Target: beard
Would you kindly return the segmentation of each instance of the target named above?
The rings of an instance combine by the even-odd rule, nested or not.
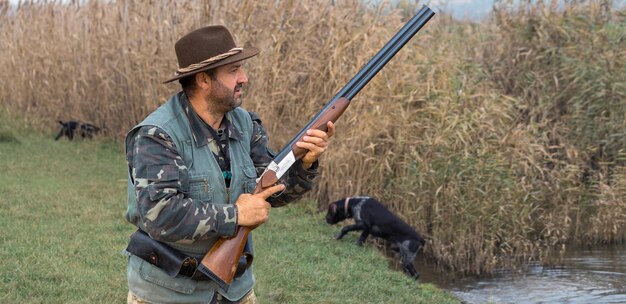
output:
[[[217,80],[213,80],[213,86],[210,94],[206,97],[206,101],[208,102],[211,107],[218,111],[225,113],[233,110],[238,107],[242,104],[242,97],[235,97],[236,92],[240,91],[243,85],[238,83],[233,90],[229,89]]]

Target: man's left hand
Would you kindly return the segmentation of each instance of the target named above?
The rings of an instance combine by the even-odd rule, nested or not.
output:
[[[329,121],[327,124],[327,132],[315,129],[311,129],[307,130],[306,135],[302,137],[302,141],[297,142],[296,145],[301,148],[308,150],[308,152],[303,156],[302,161],[304,169],[309,169],[312,165],[326,150],[329,144],[329,140],[335,133],[335,127],[333,123]]]

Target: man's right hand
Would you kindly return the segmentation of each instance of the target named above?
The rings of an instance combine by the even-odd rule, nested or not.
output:
[[[260,225],[267,221],[269,217],[269,212],[271,205],[265,200],[274,194],[282,191],[285,189],[285,185],[281,184],[277,184],[262,191],[256,194],[249,194],[245,193],[240,195],[236,203],[238,211],[238,226],[251,226],[255,227]]]

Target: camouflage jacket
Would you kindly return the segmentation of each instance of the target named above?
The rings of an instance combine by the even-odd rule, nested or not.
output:
[[[216,235],[233,236],[236,230],[237,205],[227,205],[224,209],[204,208],[202,212],[188,209],[192,208],[199,209],[196,204],[190,203],[191,199],[181,189],[188,189],[189,177],[185,164],[181,164],[181,158],[172,139],[161,129],[150,125],[139,128],[128,145],[126,159],[134,182],[138,208],[142,220],[150,219],[150,225],[143,225],[151,236],[162,241],[173,242],[180,240],[203,240]],[[268,202],[274,207],[280,207],[298,199],[313,186],[313,179],[317,174],[317,162],[308,170],[304,170],[299,160],[281,180],[287,186],[286,190],[269,198]],[[252,139],[250,143],[250,156],[259,177],[276,155],[268,146],[268,137],[260,119],[255,113],[249,113],[253,123]],[[194,137],[199,143],[207,145],[224,171],[226,162],[218,146],[219,143],[212,136],[208,125],[196,114],[187,101],[183,105]],[[178,172],[163,172],[160,174],[179,176],[177,180],[156,181],[148,176],[150,167],[157,166],[161,167],[176,168]],[[217,133],[221,143],[228,143],[228,136],[238,136],[239,133],[233,123],[223,123],[221,129]],[[196,228],[201,225],[215,228],[203,234],[198,234]],[[149,216],[155,209],[159,209],[157,219]],[[172,219],[184,219],[184,226],[180,222]],[[163,235],[162,231],[168,231],[167,235]]]

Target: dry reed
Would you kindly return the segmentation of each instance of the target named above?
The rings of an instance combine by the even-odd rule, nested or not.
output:
[[[322,175],[313,196],[323,208],[327,201],[350,195],[370,195],[378,197],[431,240],[425,251],[444,268],[470,273],[492,272],[496,267],[517,267],[530,260],[552,261],[570,245],[621,242],[626,239],[626,173],[624,159],[626,56],[624,11],[612,12],[610,2],[580,4],[576,1],[559,8],[553,2],[515,6],[501,0],[489,19],[479,23],[457,21],[444,14],[437,15],[354,100],[353,105],[338,123],[338,134],[323,161]],[[175,84],[161,85],[177,67],[172,43],[189,30],[208,24],[227,24],[240,43],[259,47],[263,52],[245,65],[251,79],[244,107],[260,114],[273,140],[273,147],[278,149],[407,21],[415,4],[367,6],[360,1],[219,1],[118,1],[113,2],[87,1],[83,4],[54,2],[25,3],[15,10],[8,10],[8,2],[0,3],[0,62],[5,72],[0,75],[0,101],[9,115],[22,116],[42,128],[49,128],[58,119],[80,119],[103,127],[116,139],[180,88]]]

